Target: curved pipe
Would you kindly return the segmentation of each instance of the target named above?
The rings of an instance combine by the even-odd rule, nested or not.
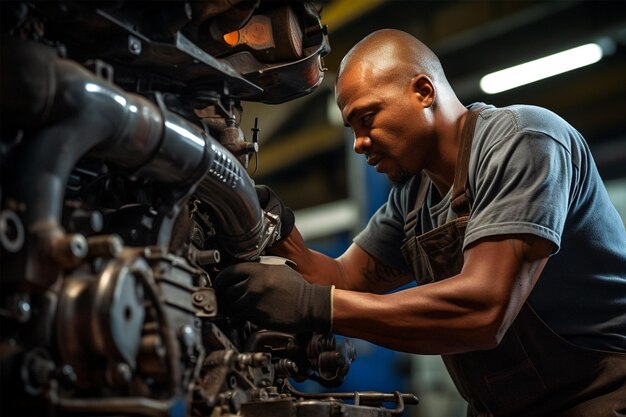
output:
[[[32,42],[11,39],[3,41],[2,87],[11,84],[9,91],[25,91],[38,106],[32,107],[27,100],[18,101],[10,110],[4,103],[15,103],[2,88],[2,113],[19,115],[21,124],[27,120],[29,126],[43,126],[21,143],[12,190],[14,195],[27,207],[26,223],[28,230],[39,238],[63,235],[59,222],[66,183],[71,171],[80,158],[88,154],[128,169],[137,170],[135,174],[166,183],[192,186],[204,177],[198,193],[212,208],[218,231],[224,235],[225,249],[234,256],[248,258],[258,256],[267,237],[266,224],[251,180],[234,156],[197,126],[138,95],[128,93],[89,72],[73,61],[58,58],[45,46]]]
[[[251,179],[235,157],[223,147],[217,143],[210,143],[210,153],[213,157],[210,163],[208,172],[199,184],[196,193],[199,197],[211,207],[218,239],[227,252],[239,259],[251,260],[258,257],[271,237],[273,231],[276,227],[272,227],[266,223]],[[256,219],[261,220],[253,224]]]

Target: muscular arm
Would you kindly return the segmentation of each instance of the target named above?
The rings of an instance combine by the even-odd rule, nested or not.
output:
[[[449,354],[495,347],[511,324],[534,286],[546,263],[552,247],[551,242],[528,234],[480,241],[465,251],[465,264],[460,274],[441,281],[391,294],[381,295],[338,290],[334,292],[333,330],[337,333],[360,338],[397,350],[423,354]]]
[[[308,248],[298,230],[294,228],[291,234],[278,245],[271,250],[272,254],[284,257],[293,260],[297,265],[297,270],[310,282],[321,284],[334,284],[338,289],[381,294],[387,292],[413,280],[411,275],[377,261],[357,245],[352,244],[344,254],[335,259]]]
[[[547,240],[530,235],[520,235],[479,240],[465,251],[464,266],[460,274],[441,281],[390,294],[386,292],[410,281],[412,277],[379,262],[354,244],[340,258],[334,259],[307,248],[299,232],[295,229],[290,236],[273,249],[273,253],[294,260],[298,265],[298,270],[311,282],[336,285],[333,301],[333,332],[359,338],[397,350],[423,354],[446,354],[493,348],[497,345],[523,305],[540,275],[552,250],[552,244]]]

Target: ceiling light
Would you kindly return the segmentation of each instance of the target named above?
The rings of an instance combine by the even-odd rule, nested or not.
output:
[[[525,63],[491,73],[481,78],[480,83],[480,87],[485,93],[494,94],[527,84],[585,66],[592,64],[598,61],[603,57],[604,53],[602,46],[598,43],[590,43]]]

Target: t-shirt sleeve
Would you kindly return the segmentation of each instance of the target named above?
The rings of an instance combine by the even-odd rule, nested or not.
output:
[[[411,272],[403,257],[400,249],[404,238],[404,221],[402,212],[400,208],[401,200],[401,193],[394,189],[390,194],[387,202],[378,209],[369,221],[365,229],[354,238],[353,242],[375,258],[380,261],[404,272]]]
[[[502,139],[483,149],[474,168],[474,174],[470,169],[470,191],[473,197],[472,211],[466,232],[464,247],[479,239],[490,236],[509,234],[532,234],[546,239],[554,244],[554,254],[558,251],[570,198],[569,193],[573,170],[570,153],[561,143],[546,134],[532,131],[522,131]]]

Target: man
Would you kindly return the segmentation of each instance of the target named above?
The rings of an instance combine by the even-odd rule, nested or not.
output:
[[[343,255],[335,260],[307,248],[296,228],[271,251],[297,262],[297,272],[289,267],[247,263],[227,268],[215,280],[220,303],[232,313],[264,326],[290,331],[317,330],[361,338],[393,349],[422,354],[441,354],[456,385],[468,403],[470,416],[614,416],[626,414],[626,233],[617,212],[611,204],[582,135],[563,120],[547,110],[530,106],[513,106],[500,109],[482,104],[463,107],[448,83],[437,57],[422,42],[399,30],[379,30],[358,43],[341,62],[336,83],[336,100],[347,126],[355,131],[354,149],[396,184],[388,199]],[[259,188],[260,200],[291,224],[289,212],[270,189]],[[387,293],[413,279],[421,283],[416,288]]]

